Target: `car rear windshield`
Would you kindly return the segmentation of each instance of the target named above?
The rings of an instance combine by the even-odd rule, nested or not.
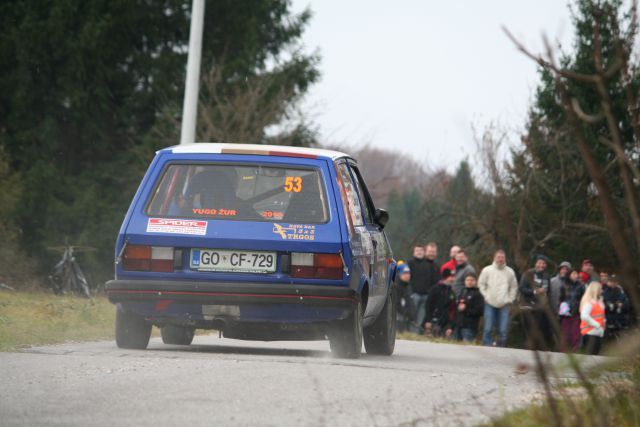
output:
[[[174,164],[167,167],[158,182],[154,193],[147,207],[147,214],[151,216],[178,216],[182,217],[247,221],[279,221],[297,223],[323,223],[328,221],[327,204],[319,169],[309,169],[280,167],[246,164],[238,165],[206,164]]]

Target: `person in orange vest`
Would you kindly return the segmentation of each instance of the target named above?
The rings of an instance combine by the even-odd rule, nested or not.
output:
[[[594,355],[599,354],[601,347],[604,334],[606,321],[605,316],[605,308],[602,296],[602,287],[601,283],[594,281],[589,284],[580,302],[580,319],[581,317],[580,331],[583,338],[582,346],[585,353]]]

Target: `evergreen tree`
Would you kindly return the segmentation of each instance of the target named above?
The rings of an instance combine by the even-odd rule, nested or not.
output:
[[[157,141],[157,124],[171,105],[181,105],[188,39],[191,0],[135,2],[127,0],[41,0],[27,1],[11,0],[0,3],[0,26],[4,34],[0,38],[0,147],[4,147],[11,160],[11,170],[20,172],[22,191],[15,208],[16,226],[20,229],[23,246],[47,263],[53,261],[45,250],[47,245],[59,245],[67,236],[70,242],[98,247],[89,270],[98,271],[102,280],[111,274],[112,247],[117,230],[145,167],[156,149],[167,141]],[[292,15],[289,0],[250,0],[241,2],[223,0],[207,2],[203,42],[203,68],[213,67],[224,58],[225,84],[248,81],[266,72],[273,76],[272,91],[287,83],[291,98],[298,99],[317,78],[317,56],[302,54],[298,46],[300,37],[310,16],[308,12]]]
[[[559,101],[555,78],[547,68],[540,71],[541,79],[530,114],[523,148],[513,153],[508,184],[513,222],[523,221],[524,238],[522,244],[531,257],[537,252],[544,252],[556,259],[577,260],[597,255],[600,266],[615,267],[617,262],[604,225],[604,220],[592,182],[587,172],[562,105]],[[617,59],[619,21],[627,25],[630,18],[623,13],[621,0],[593,2],[589,0],[579,0],[572,9],[575,37],[572,51],[563,53],[559,59],[562,68],[576,73],[595,74],[594,19],[599,19],[604,68],[610,66]],[[606,121],[602,120],[594,123],[582,125],[587,141],[606,174],[607,180],[611,184],[618,208],[623,207],[623,191],[619,168],[614,160],[614,153],[598,140],[608,134]],[[634,139],[632,124],[627,113],[627,100],[622,83],[622,75],[618,74],[609,88],[614,114],[618,118],[625,150],[633,150],[639,143]],[[587,114],[596,114],[601,108],[601,99],[594,86],[567,79],[569,94]],[[631,85],[638,91],[640,76],[636,66],[632,66]]]

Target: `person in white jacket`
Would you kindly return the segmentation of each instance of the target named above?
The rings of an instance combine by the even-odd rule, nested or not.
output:
[[[497,250],[494,255],[494,260],[492,264],[484,268],[479,276],[478,285],[479,289],[485,299],[484,318],[483,345],[490,346],[493,344],[493,330],[497,328],[497,345],[501,347],[506,346],[508,333],[509,323],[510,306],[516,298],[518,287],[517,280],[514,271],[506,265],[506,253],[502,250]]]

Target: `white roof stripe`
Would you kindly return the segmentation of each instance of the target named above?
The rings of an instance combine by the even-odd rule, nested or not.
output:
[[[301,154],[314,155],[318,157],[325,157],[333,160],[344,157],[351,157],[344,153],[336,151],[314,148],[298,147],[271,145],[248,144],[212,143],[199,142],[194,144],[178,145],[166,148],[165,150],[170,150],[174,153],[185,153],[218,154],[225,150],[229,150],[248,151],[248,154],[260,154],[263,152],[267,155],[271,151],[295,154]]]

